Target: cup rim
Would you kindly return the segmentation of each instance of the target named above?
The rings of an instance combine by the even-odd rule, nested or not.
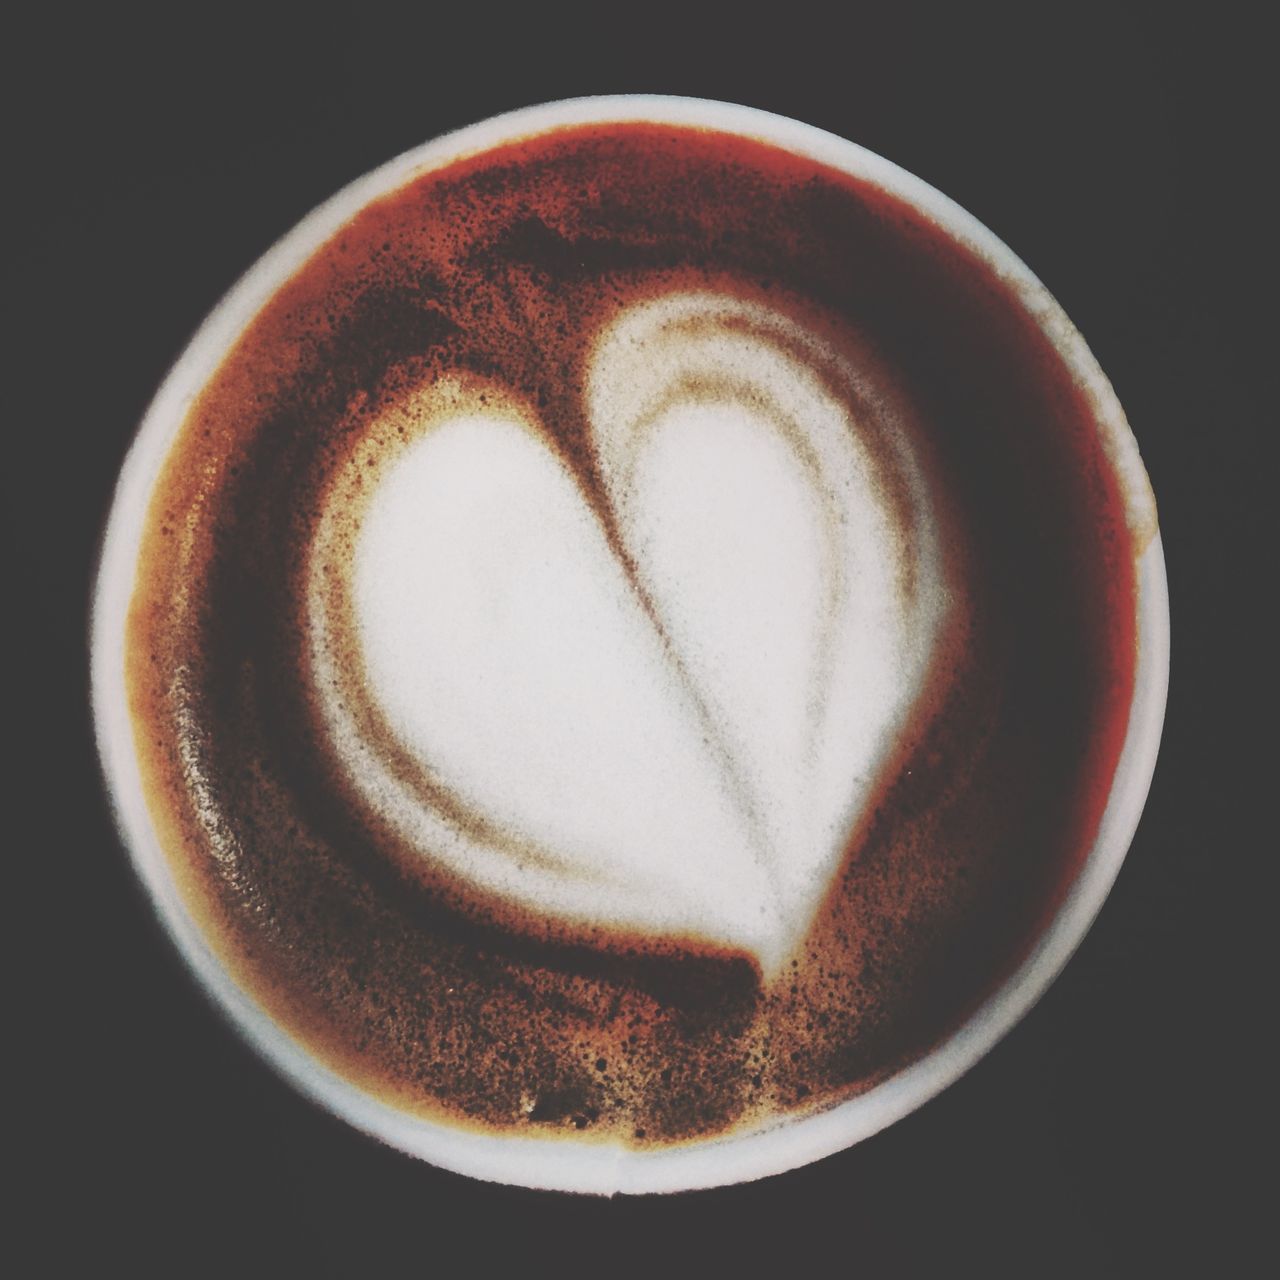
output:
[[[90,696],[100,767],[119,837],[165,931],[212,1004],[272,1068],[313,1102],[377,1140],[456,1173],[530,1188],[600,1194],[670,1192],[708,1188],[780,1174],[855,1145],[923,1105],[970,1069],[1029,1011],[1069,960],[1101,908],[1132,842],[1154,773],[1166,704],[1169,662],[1169,607],[1163,550],[1137,446],[1114,391],[1078,331],[1033,272],[993,233],[931,185],[854,142],[781,115],[709,99],[653,95],[608,95],[551,102],[500,114],[414,147],[353,181],[301,220],[254,263],[213,308],[170,369],[139,424],[119,474],[100,545],[92,592],[89,630]],[[807,1115],[778,1117],[764,1125],[650,1152],[604,1142],[474,1132],[406,1113],[376,1099],[316,1060],[235,983],[182,902],[144,798],[125,689],[123,635],[149,499],[172,441],[193,402],[238,337],[280,286],[366,204],[434,169],[509,142],[576,124],[671,123],[758,139],[872,183],[904,199],[972,251],[1009,286],[1092,398],[1095,417],[1130,512],[1148,516],[1152,533],[1136,562],[1137,659],[1129,722],[1096,839],[1061,904],[1020,964],[955,1031],[909,1066],[863,1094]]]

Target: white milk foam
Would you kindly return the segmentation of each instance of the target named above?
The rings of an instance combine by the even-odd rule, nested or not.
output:
[[[421,772],[503,837],[491,843],[466,831],[395,773],[360,731],[333,650],[320,559],[313,559],[312,658],[322,710],[337,753],[357,789],[415,848],[469,882],[543,917],[723,944],[752,953],[767,978],[780,970],[807,930],[923,683],[947,604],[931,495],[894,402],[823,341],[783,314],[724,295],[684,292],[634,306],[595,341],[586,389],[593,444],[624,555],[619,557],[573,475],[544,437],[499,395],[422,412],[427,425],[388,466],[358,525],[349,592],[370,699]]]

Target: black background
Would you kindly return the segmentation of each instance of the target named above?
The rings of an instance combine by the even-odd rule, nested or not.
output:
[[[822,15],[788,3],[770,13],[596,9],[579,19],[478,17],[419,7],[411,20],[350,14],[270,27],[203,10],[157,22],[59,17],[9,33],[5,73],[7,243],[4,516],[14,610],[5,624],[16,828],[4,883],[16,1084],[9,1166],[22,1174],[15,1215],[51,1265],[83,1249],[145,1275],[242,1255],[250,1273],[522,1269],[601,1274],[699,1269],[918,1275],[959,1268],[987,1275],[1233,1274],[1262,1203],[1247,1157],[1261,1142],[1263,1108],[1252,1089],[1243,902],[1258,896],[1263,758],[1245,751],[1264,712],[1260,681],[1264,639],[1250,600],[1268,581],[1253,558],[1264,538],[1262,402],[1273,403],[1260,254],[1275,215],[1263,175],[1274,156],[1275,98],[1265,88],[1261,33],[1215,5],[1211,22],[1152,9],[1023,8],[1019,17],[851,5]],[[669,1198],[606,1202],[483,1186],[398,1156],[312,1109],[246,1051],[183,974],[135,885],[102,801],[86,710],[85,610],[94,553],[118,464],[151,394],[194,328],[241,272],[310,209],[356,175],[436,134],[509,108],[583,93],[673,92],[738,101],[794,116],[860,142],[940,187],[993,229],[1041,276],[1085,334],[1127,408],[1157,493],[1173,598],[1173,678],[1163,750],[1147,812],[1112,897],[1066,972],[1032,1014],[966,1078],[891,1131],[817,1165],[753,1185]]]

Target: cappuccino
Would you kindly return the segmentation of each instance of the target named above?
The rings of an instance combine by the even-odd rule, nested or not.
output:
[[[1141,475],[1101,420],[1097,392],[1063,356],[1039,299],[901,193],[761,137],[678,121],[609,119],[534,129],[426,167],[368,201],[270,293],[175,424],[148,493],[123,639],[127,706],[146,809],[185,915],[236,987],[321,1069],[396,1114],[456,1132],[652,1152],[767,1130],[867,1094],[926,1058],[1017,972],[1073,887],[1097,836],[1128,730],[1138,662],[1138,568],[1155,523]]]

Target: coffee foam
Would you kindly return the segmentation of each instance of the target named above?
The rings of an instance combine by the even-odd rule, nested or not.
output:
[[[744,136],[626,123],[556,131],[414,174],[360,213],[271,298],[192,407],[156,483],[127,634],[130,708],[149,801],[185,895],[222,962],[310,1054],[379,1099],[456,1129],[669,1147],[818,1110],[874,1087],[922,1055],[998,986],[1088,849],[1118,751],[1132,680],[1132,570],[1124,506],[1099,459],[1094,410],[989,267],[875,185]],[[900,708],[895,746],[866,790],[846,794],[852,818],[828,891],[788,960],[776,928],[751,931],[746,912],[704,907],[676,865],[677,891],[634,895],[627,910],[665,912],[655,925],[597,925],[589,860],[636,869],[613,844],[572,857],[535,839],[528,812],[505,813],[482,784],[488,760],[444,777],[397,685],[372,679],[356,566],[404,464],[406,493],[489,449],[513,486],[505,507],[477,528],[510,527],[527,510],[527,483],[592,552],[579,559],[590,598],[615,609],[618,661],[639,672],[663,735],[705,728],[677,781],[695,819],[712,792],[724,803],[711,835],[741,829],[734,868],[772,867],[784,752],[753,752],[740,731],[748,691],[818,800],[840,804],[817,764],[849,752],[797,691],[838,707],[844,616],[834,568],[788,575],[784,567],[816,545],[838,569],[843,500],[828,468],[864,468],[851,551],[876,548],[873,566],[908,683],[923,662],[911,708]],[[707,589],[721,589],[715,569],[751,549],[766,567],[760,587],[821,618],[772,658],[762,685],[737,678],[747,646],[734,636],[773,636],[732,592],[720,603],[743,614],[732,636],[699,611],[699,596],[671,567],[678,560]],[[707,445],[732,443],[737,487],[699,498]],[[769,501],[789,514],[774,538],[734,498],[767,471]],[[480,554],[501,558],[501,547],[468,528],[449,539]],[[404,600],[374,577],[364,581],[400,618]],[[853,454],[826,436],[843,405]],[[661,364],[635,358],[626,333],[667,354]],[[603,716],[600,772],[618,759]],[[524,593],[523,617],[546,622],[551,612]],[[453,494],[411,516],[443,521]],[[703,535],[733,529],[727,549]],[[880,705],[892,741],[895,706]]]
[[[502,387],[436,382],[397,403],[372,428],[383,462],[367,496],[369,453],[360,450],[331,494],[311,565],[311,656],[325,721],[351,785],[425,859],[544,918],[723,946],[753,955],[767,979],[776,975],[808,928],[905,718],[919,696],[946,601],[929,492],[905,428],[909,413],[867,351],[861,369],[779,310],[712,293],[674,293],[626,309],[591,345],[585,394],[604,512],[527,408]],[[364,730],[353,707],[367,697],[374,712]],[[349,607],[333,607],[335,582],[349,591]],[[392,761],[408,756],[416,776],[398,773]]]

